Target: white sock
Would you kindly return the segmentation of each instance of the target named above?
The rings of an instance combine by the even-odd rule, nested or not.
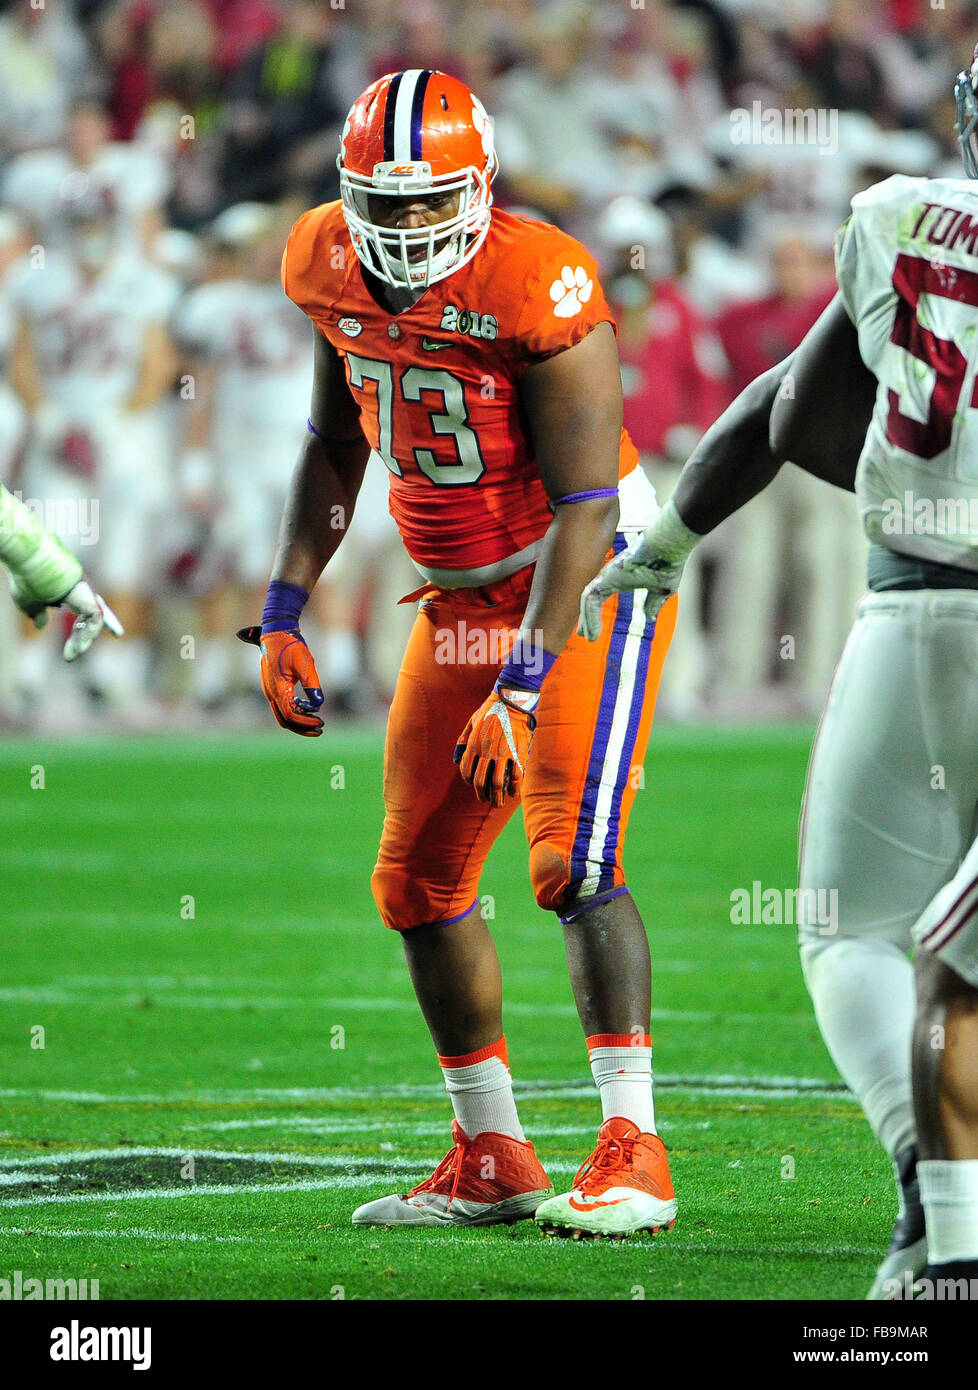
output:
[[[911,1039],[916,1007],[912,964],[899,948],[887,942],[864,937],[842,937],[824,946],[803,946],[801,952],[803,970],[822,1037],[842,1077],[859,1100],[873,1130],[891,1159],[915,1139],[910,1073]]]
[[[494,1044],[461,1057],[439,1057],[456,1120],[469,1139],[488,1131],[507,1135],[521,1142],[525,1142],[525,1135],[519,1120],[512,1088],[512,1078],[508,1066],[505,1038]]]
[[[965,1260],[978,1260],[978,1160],[927,1160],[917,1163],[922,1204],[925,1212],[929,1262],[934,1265]]]
[[[592,1074],[600,1095],[603,1120],[620,1117],[630,1120],[644,1133],[656,1134],[652,1086],[652,1055],[651,1038],[647,1035],[598,1034],[588,1038],[587,1043]]]

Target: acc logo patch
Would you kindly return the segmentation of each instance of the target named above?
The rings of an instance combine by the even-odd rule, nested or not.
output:
[[[363,326],[357,318],[350,316],[344,316],[338,322],[338,328],[347,336],[353,338],[357,337],[363,330]]]
[[[563,266],[560,278],[554,281],[550,288],[550,297],[554,304],[554,315],[561,318],[570,318],[577,314],[590,298],[593,291],[593,281],[580,265],[573,272],[569,266]]]

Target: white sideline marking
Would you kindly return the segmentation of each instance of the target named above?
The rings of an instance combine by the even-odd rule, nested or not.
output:
[[[153,997],[153,1005],[221,1011],[232,1011],[244,1008],[291,1009],[300,1008],[324,1008],[340,1014],[345,1010],[352,1012],[417,1012],[417,1001],[406,997],[335,997],[286,995],[258,996],[161,993]],[[129,1007],[141,1001],[154,987],[148,981],[136,992],[123,995],[111,990],[100,996],[84,989],[74,990],[44,986],[0,987],[0,1002],[28,1002],[91,1005],[95,1003],[110,1003],[118,1007]],[[537,1004],[509,1000],[504,1005],[504,1012],[515,1016],[577,1017],[575,1004]],[[791,1022],[808,1021],[809,1013],[723,1012],[724,1023]],[[717,1010],[682,1010],[656,1009],[652,1022],[681,1022],[694,1023],[715,1022],[719,1015]],[[104,918],[99,918],[99,925],[104,925]]]
[[[56,1182],[60,1179],[58,1174],[36,1174],[24,1166],[7,1172],[0,1172],[0,1187],[7,1186],[15,1186],[27,1181]]]
[[[447,1142],[450,1131],[448,1118],[438,1122],[422,1122],[389,1120],[369,1121],[318,1119],[306,1116],[293,1115],[279,1118],[238,1119],[210,1124],[196,1124],[184,1126],[188,1132],[209,1131],[227,1132],[256,1129],[285,1128],[320,1134],[326,1137],[380,1132],[397,1133],[399,1137],[405,1133],[420,1138],[445,1136]],[[594,1136],[598,1126],[597,1117],[592,1125],[532,1125],[531,1139],[544,1138]],[[673,1128],[675,1124],[659,1121],[659,1130]],[[0,1174],[0,1186],[6,1180]]]
[[[191,1092],[106,1093],[82,1091],[26,1088],[0,1088],[0,1098],[29,1098],[87,1104],[166,1104],[191,1107],[201,1103],[272,1103],[283,1101],[328,1102],[350,1100],[445,1099],[444,1087],[436,1083],[407,1083],[394,1086],[249,1088],[202,1089]],[[844,1085],[824,1078],[720,1075],[689,1076],[662,1073],[654,1078],[658,1090],[685,1090],[699,1093],[771,1099],[806,1097],[856,1102]],[[518,1096],[530,1099],[563,1099],[593,1092],[593,1082],[587,1077],[549,1082],[516,1081],[513,1086]]]
[[[116,1148],[103,1148],[87,1150],[68,1150],[40,1155],[26,1160],[23,1156],[16,1158],[0,1158],[0,1168],[11,1167],[16,1163],[22,1169],[51,1166],[69,1163],[85,1163],[103,1159],[122,1159],[147,1157],[183,1159],[190,1157],[196,1159],[227,1160],[308,1165],[325,1167],[348,1166],[353,1163],[374,1161],[354,1155],[331,1156],[327,1155],[307,1155],[278,1151],[250,1151],[215,1149],[197,1149],[145,1146],[127,1146]]]
[[[377,1173],[336,1173],[327,1178],[297,1179],[280,1183],[206,1184],[186,1184],[185,1188],[140,1188],[70,1194],[35,1195],[4,1201],[4,1208],[62,1205],[81,1202],[118,1202],[142,1199],[181,1199],[194,1196],[228,1196],[257,1193],[276,1194],[300,1191],[334,1190],[338,1188],[355,1188],[363,1190],[371,1183],[398,1186],[423,1175],[439,1159],[420,1157],[410,1161],[400,1160],[392,1154],[389,1160],[356,1160],[361,1169],[376,1165]],[[570,1176],[577,1172],[577,1164],[548,1163],[548,1173]]]
[[[365,1180],[362,1175],[339,1174],[333,1177],[321,1179],[302,1179],[273,1184],[186,1184],[184,1188],[158,1188],[122,1189],[110,1192],[46,1195],[40,1194],[25,1198],[17,1198],[3,1203],[5,1208],[89,1202],[119,1202],[142,1199],[182,1199],[193,1196],[220,1196],[261,1192],[276,1193],[333,1189],[337,1187],[364,1186]],[[398,1181],[398,1174],[390,1169],[391,1181]]]
[[[181,1242],[202,1242],[211,1244],[238,1243],[254,1243],[253,1237],[213,1235],[180,1231],[176,1232],[159,1231],[141,1227],[134,1227],[119,1229],[70,1229],[48,1230],[36,1228],[0,1227],[0,1237],[25,1236],[44,1238],[88,1238],[101,1239],[110,1238]]]
[[[73,928],[90,928],[103,929],[107,927],[131,928],[135,920],[142,926],[153,926],[173,930],[173,913],[162,911],[73,910],[63,915]],[[26,908],[18,911],[18,925],[49,927],[52,922],[52,910]],[[321,933],[328,920],[326,913],[318,916],[289,916],[289,930],[305,930]],[[267,916],[235,914],[235,927],[267,930],[268,923]],[[365,915],[361,918],[355,915],[348,918],[347,922],[361,922],[374,928],[377,924]],[[220,868],[223,875],[227,869],[227,860],[214,859],[213,866]],[[64,861],[70,869],[75,859],[68,853]],[[196,856],[193,861],[198,864],[213,862]],[[121,868],[131,868],[131,858],[127,857]],[[187,862],[186,857],[181,853],[179,863]],[[127,825],[132,818],[127,816]]]
[[[304,1165],[330,1170],[330,1175],[319,1178],[300,1178],[274,1183],[186,1183],[178,1187],[137,1188],[93,1192],[37,1194],[4,1200],[3,1208],[154,1199],[165,1199],[246,1193],[324,1190],[351,1187],[362,1188],[371,1182],[399,1183],[422,1172],[439,1158],[388,1153],[376,1158],[352,1154],[332,1155],[306,1155],[290,1153],[214,1150],[197,1150],[191,1155],[196,1159],[233,1159],[238,1161],[271,1162],[293,1167]],[[40,1167],[62,1165],[70,1171],[76,1165],[98,1159],[117,1157],[188,1157],[185,1149],[162,1149],[134,1146],[118,1150],[102,1149],[45,1154],[30,1162]],[[577,1169],[573,1163],[557,1162],[549,1165],[551,1173],[571,1176]],[[0,1165],[11,1167],[16,1160],[0,1158]],[[25,1172],[24,1159],[19,1157],[20,1172]],[[341,1171],[355,1167],[355,1173]]]

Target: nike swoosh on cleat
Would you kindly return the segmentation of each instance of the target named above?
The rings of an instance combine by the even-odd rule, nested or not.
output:
[[[582,1212],[591,1211],[596,1209],[620,1204],[628,1199],[626,1198],[607,1201],[600,1201],[596,1200],[586,1203],[580,1203],[575,1200],[573,1196],[569,1196],[568,1200],[571,1207]]]

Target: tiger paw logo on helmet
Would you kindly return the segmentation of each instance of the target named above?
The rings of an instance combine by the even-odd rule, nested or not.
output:
[[[593,281],[582,266],[578,266],[574,271],[568,266],[563,266],[560,278],[554,281],[550,288],[550,297],[554,304],[554,315],[560,318],[570,318],[577,314],[589,300],[593,291]]]
[[[487,160],[492,160],[494,152],[494,139],[493,122],[479,98],[473,92],[472,97],[473,107],[472,124],[481,137],[483,149]]]

